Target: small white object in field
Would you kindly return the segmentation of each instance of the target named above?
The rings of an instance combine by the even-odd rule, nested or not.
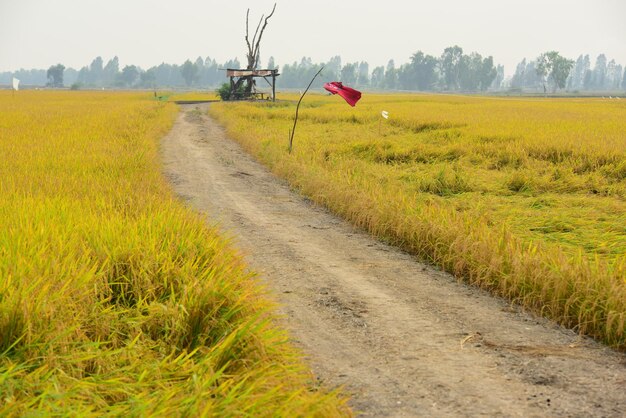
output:
[[[383,110],[381,113],[382,117],[386,119],[390,118],[389,117],[389,113],[387,111]]]
[[[14,77],[13,76],[12,82],[12,86],[15,91],[19,90],[19,86],[20,80]]]

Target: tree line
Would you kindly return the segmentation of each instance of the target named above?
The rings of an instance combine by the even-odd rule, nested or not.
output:
[[[592,69],[589,55],[580,55],[576,61],[570,60],[566,63],[562,63],[563,67],[558,78],[558,87],[571,91],[609,91],[626,90],[626,69],[611,58],[609,62],[605,54],[601,54],[595,59],[595,64]],[[542,61],[540,56],[537,60],[522,60],[517,66],[514,74],[510,81],[510,88],[523,90],[543,88],[545,80],[542,76],[543,72]],[[556,82],[552,81],[553,87]]]
[[[266,68],[279,68],[281,75],[278,81],[280,87],[301,89],[305,87],[319,68],[324,65],[323,79],[315,81],[314,87],[321,87],[324,81],[337,80],[354,87],[387,90],[442,91],[458,92],[513,91],[555,91],[563,89],[570,91],[601,91],[626,90],[626,70],[614,60],[608,61],[604,54],[598,56],[592,69],[589,55],[582,55],[575,61],[563,57],[556,51],[549,51],[532,60],[523,59],[517,66],[513,76],[505,80],[504,66],[495,64],[492,56],[484,57],[476,51],[466,55],[461,47],[455,45],[444,49],[441,55],[435,56],[419,51],[415,52],[406,63],[397,66],[392,59],[384,66],[372,67],[365,61],[343,63],[340,56],[334,56],[326,62],[316,63],[306,57],[297,62],[278,67],[273,57],[268,60]],[[227,81],[223,68],[240,68],[241,64],[236,58],[220,64],[215,59],[198,57],[195,61],[187,60],[182,65],[163,63],[145,70],[133,64],[121,67],[117,56],[106,61],[97,56],[89,65],[77,70],[59,64],[51,66],[48,70],[23,70],[0,73],[0,83],[9,83],[12,77],[18,77],[24,85],[81,88],[165,88],[169,87],[214,88]]]

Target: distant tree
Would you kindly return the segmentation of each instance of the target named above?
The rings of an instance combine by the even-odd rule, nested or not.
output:
[[[615,90],[619,90],[621,86],[622,81],[622,77],[623,69],[622,65],[617,65],[616,70],[616,75],[613,89]]]
[[[89,74],[87,78],[87,83],[96,85],[102,83],[103,71],[103,62],[102,58],[98,55],[92,62],[89,67]]]
[[[64,84],[68,84],[71,85],[76,83],[78,77],[79,71],[75,70],[76,69],[69,67],[71,68],[66,68],[64,72]],[[620,83],[621,81],[621,72],[620,73]],[[620,66],[620,71],[621,71],[621,67]]]
[[[384,75],[384,88],[391,89],[396,89],[398,86],[398,71],[395,66],[395,61],[392,59],[388,61],[388,63]]]
[[[58,64],[50,67],[47,71],[48,85],[52,87],[63,87],[63,75],[65,68],[62,64]]]
[[[484,58],[479,54],[474,52],[469,55],[462,55],[459,65],[459,87],[464,90],[471,91],[479,90],[484,91],[488,89],[497,75],[497,71],[493,63],[493,58],[491,57]]]
[[[87,66],[83,66],[78,73],[77,80],[78,83],[83,85],[86,84],[89,77],[89,69]]]
[[[119,60],[116,55],[115,57],[109,60],[103,70],[103,85],[112,85],[117,80],[119,71]]]
[[[593,71],[589,69],[587,69],[584,76],[583,82],[583,86],[585,90],[592,90],[593,88]]]
[[[518,88],[520,89],[524,87],[525,76],[525,72],[527,65],[526,58],[525,58],[517,65],[516,70],[511,80],[511,88]]]
[[[444,85],[447,90],[458,90],[461,65],[461,61],[463,54],[463,50],[460,46],[456,46],[445,48],[439,62],[443,78]]]
[[[228,61],[224,64],[224,68],[230,68],[237,69],[241,68],[241,65],[238,59],[236,58],[235,58]]]
[[[156,81],[157,80],[156,75],[156,69],[153,67],[144,72],[143,71],[140,75],[140,85],[143,87],[150,88],[154,88],[157,86]]]
[[[156,84],[159,86],[173,86],[174,84],[172,79],[173,69],[171,65],[166,63],[161,63],[160,65],[150,68],[153,70],[156,77]]]
[[[459,64],[458,87],[467,91],[477,91],[480,84],[480,77],[482,69],[482,56],[479,54],[474,52],[469,55],[462,55]]]
[[[366,61],[361,61],[358,66],[358,74],[357,85],[361,86],[365,86],[369,85],[369,65]]]
[[[625,68],[622,80],[621,86],[624,91],[626,91],[626,70]]]
[[[608,64],[606,74],[605,83],[603,87],[604,90],[614,90],[618,89],[621,83],[622,73],[622,69],[621,65],[617,64],[613,58]]]
[[[385,71],[383,66],[378,66],[373,69],[371,77],[370,85],[375,88],[379,88],[383,87],[384,79],[384,75]]]
[[[269,61],[268,59],[267,69],[276,69],[275,61],[273,56],[270,56]]]
[[[358,75],[357,68],[358,63],[348,63],[342,68],[341,73],[341,81],[348,85],[353,85],[356,83]]]
[[[538,89],[542,87],[542,82],[543,82],[542,78],[538,74],[536,69],[537,67],[537,62],[532,60],[527,63],[526,68],[524,74],[525,75],[523,84],[525,88]]]
[[[204,61],[199,55],[194,63],[194,64],[198,69],[198,70],[199,75],[204,67]]]
[[[119,76],[122,85],[128,87],[132,87],[135,83],[139,77],[139,69],[134,65],[126,65],[122,70]]]
[[[504,66],[502,65],[497,65],[496,72],[496,76],[493,81],[491,85],[491,88],[496,91],[501,90],[503,87],[504,79],[505,81]]]
[[[217,86],[218,84],[223,82],[224,77],[224,73],[218,69],[226,67],[221,66],[213,59],[206,57],[204,64],[205,71],[204,74],[203,81],[206,85]]]
[[[597,58],[593,71],[592,78],[592,89],[600,90],[604,88],[605,81],[607,68],[607,59],[604,54],[600,54]]]
[[[480,90],[485,91],[490,87],[498,75],[498,70],[494,65],[493,58],[494,57],[490,56],[483,59],[481,63],[479,75],[479,84]]]
[[[181,74],[187,86],[191,86],[195,81],[198,75],[198,66],[193,63],[189,60],[186,60],[180,68]]]
[[[553,91],[564,88],[566,84],[567,78],[574,64],[574,61],[564,58],[556,51],[550,51],[540,55],[537,59],[536,74],[540,76],[543,82],[544,92],[546,91],[546,81],[549,82],[553,85]]]
[[[330,58],[326,64],[323,73],[328,79],[337,80],[341,77],[342,62],[341,57],[337,55]]]
[[[580,55],[576,61],[576,62],[568,80],[567,88],[570,90],[578,90],[584,88],[584,80],[586,72],[589,70],[589,57],[587,54],[586,56]]]
[[[412,55],[408,64],[405,69],[404,83],[407,88],[423,91],[432,90],[437,81],[437,73],[438,59],[432,56],[424,54],[422,51],[418,51]],[[407,77],[411,81],[407,82]]]

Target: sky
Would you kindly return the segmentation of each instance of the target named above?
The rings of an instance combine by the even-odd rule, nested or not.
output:
[[[303,56],[311,57],[314,62],[327,61],[331,56],[340,55],[343,63],[366,60],[373,67],[386,64],[390,58],[398,65],[409,61],[411,55],[419,50],[438,57],[447,46],[460,45],[466,53],[477,52],[484,56],[493,56],[496,63],[503,64],[507,75],[514,73],[516,64],[524,58],[533,59],[545,51],[555,50],[574,60],[581,54],[590,54],[593,66],[596,56],[602,53],[626,66],[626,0],[438,0],[434,1],[364,0],[278,0],[275,14],[270,20],[262,41],[261,54],[263,66],[272,55],[279,65],[300,61]],[[163,62],[180,64],[186,60],[209,56],[221,63],[236,57],[243,63],[246,50],[244,38],[246,9],[250,7],[250,25],[252,31],[262,14],[270,12],[274,0],[166,0],[0,0],[0,71],[12,71],[22,68],[46,68],[57,63],[78,69],[101,55],[105,62],[117,54],[121,66],[135,64],[145,69]]]

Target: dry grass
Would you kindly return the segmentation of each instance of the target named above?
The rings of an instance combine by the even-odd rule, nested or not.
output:
[[[159,170],[158,139],[170,128],[177,109],[174,105],[152,100],[149,95],[132,93],[42,92],[21,91],[13,97],[9,92],[0,92],[0,268],[0,416],[44,415],[195,416],[331,416],[351,414],[337,394],[320,390],[281,331],[273,325],[271,310],[242,261],[219,235],[173,197]]]
[[[294,111],[293,101],[272,104],[230,103],[212,105],[211,111],[245,147],[309,196],[378,236],[394,243],[464,279],[527,306],[537,312],[622,349],[626,346],[626,103],[596,99],[517,99],[408,95],[366,95],[354,110],[336,97],[308,96],[300,113],[293,154],[285,152]],[[379,134],[380,111],[387,110],[391,115]]]

